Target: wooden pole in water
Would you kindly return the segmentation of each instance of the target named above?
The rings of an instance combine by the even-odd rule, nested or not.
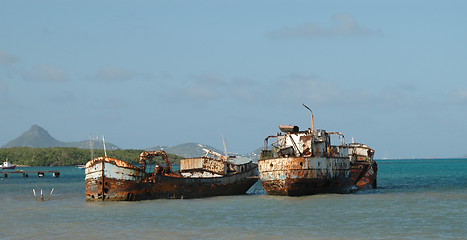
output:
[[[34,188],[33,191],[34,194],[35,200],[37,200],[36,192]]]
[[[52,188],[52,189],[49,196],[47,200],[51,200],[50,199],[54,190],[54,188]]]

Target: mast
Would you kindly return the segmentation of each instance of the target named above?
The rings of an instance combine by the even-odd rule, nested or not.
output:
[[[93,142],[91,134],[89,134],[89,141],[91,153],[91,160],[94,159],[93,148]]]
[[[301,104],[310,111],[311,115],[311,120],[312,132],[314,132],[314,122],[313,113],[311,109],[307,106],[305,104]]]
[[[105,157],[107,157],[106,148],[104,136],[102,136],[103,140],[103,145],[104,149]]]
[[[223,142],[224,147],[225,157],[228,158],[228,154],[227,153],[225,141],[223,132],[222,134]]]

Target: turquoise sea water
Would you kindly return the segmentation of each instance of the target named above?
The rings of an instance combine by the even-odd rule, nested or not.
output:
[[[134,202],[86,202],[84,194],[84,171],[74,167],[51,167],[19,168],[25,170],[58,170],[62,173],[59,178],[53,178],[49,173],[42,179],[33,174],[24,180],[20,175],[10,175],[0,182],[0,239],[208,239],[467,239],[467,159],[423,159],[418,160],[378,160],[378,189],[359,192],[352,194],[328,194],[300,197],[267,196],[258,183],[250,190],[250,195],[184,200],[153,200]],[[32,189],[43,190],[46,199],[53,187],[54,192],[50,201],[35,201]]]

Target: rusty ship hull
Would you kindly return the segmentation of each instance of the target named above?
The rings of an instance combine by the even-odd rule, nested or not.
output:
[[[373,159],[371,163],[367,162],[356,162],[351,164],[351,175],[352,179],[355,184],[355,185],[359,190],[368,189],[376,189],[377,187],[377,164]]]
[[[145,194],[146,190],[144,187],[143,181],[145,173],[142,169],[126,163],[120,160],[105,157],[101,157],[90,161],[86,164],[85,171],[85,190],[86,200],[92,201],[95,200],[137,200],[141,198],[141,196]]]
[[[165,171],[168,169],[157,166],[152,173],[145,173],[145,167],[137,167],[120,160],[105,157],[101,157],[90,161],[86,164],[85,171],[85,188],[86,200],[91,201],[130,201],[156,199],[172,199],[195,198],[218,196],[246,194],[248,190],[257,180],[257,166],[253,163],[247,164],[248,168],[241,172],[224,176],[206,177],[187,177],[177,172]]]
[[[286,157],[282,158],[264,159],[258,161],[259,176],[262,184],[268,194],[275,195],[297,196],[308,195],[323,193],[349,193],[355,191],[356,189],[350,176],[350,161],[346,158],[329,158],[313,157],[309,158],[303,157]]]
[[[358,190],[367,189],[377,189],[377,171],[378,169],[376,161],[373,160],[374,150],[366,145],[359,143],[352,143],[348,145],[348,152],[351,163],[351,177],[356,186]]]
[[[366,145],[358,143],[345,144],[344,134],[337,132],[331,132],[321,129],[314,129],[314,119],[312,110],[303,104],[311,113],[311,128],[300,131],[299,126],[287,125],[279,125],[280,132],[275,135],[267,136],[264,141],[264,148],[258,161],[259,177],[263,186],[268,194],[298,196],[325,193],[350,193],[362,188],[376,188],[376,178],[377,166],[373,160],[374,150]],[[270,144],[269,139],[276,139]]]
[[[175,176],[156,175],[149,178],[147,185],[149,195],[148,198],[153,199],[165,198],[172,199],[179,199],[198,198],[218,196],[237,195],[245,194],[252,185],[258,181],[257,176],[256,168],[254,168],[249,171],[228,176],[218,177],[194,178]]]

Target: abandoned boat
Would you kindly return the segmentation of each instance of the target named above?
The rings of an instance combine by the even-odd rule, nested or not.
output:
[[[146,193],[143,182],[145,174],[144,169],[125,162],[121,160],[108,157],[98,157],[87,162],[85,166],[85,188],[86,200],[131,200]]]
[[[311,112],[312,128],[301,132],[297,126],[279,125],[280,133],[266,138],[264,142],[264,148],[258,161],[259,177],[262,185],[269,194],[277,195],[298,196],[325,193],[349,193],[358,190],[357,183],[361,188],[371,186],[376,188],[376,164],[373,159],[374,150],[365,145],[346,145],[342,134],[338,132],[329,132],[319,129],[314,131],[313,113],[307,106],[303,105]],[[340,139],[340,143],[333,145],[331,141],[331,135],[337,135]],[[268,141],[271,137],[277,140],[271,144],[272,149],[268,149]]]
[[[358,189],[377,189],[377,163],[373,159],[374,153],[375,151],[371,148],[364,144],[356,143],[351,143],[346,147],[348,147],[351,166],[350,172],[352,180],[355,184]]]
[[[241,164],[234,164],[226,157],[219,154],[211,156],[207,155],[203,157],[182,159],[180,163],[180,171],[173,171],[168,155],[163,151],[145,151],[140,154],[140,166],[134,166],[123,161],[106,157],[95,158],[86,164],[85,173],[85,191],[87,200],[140,200],[166,198],[171,199],[196,198],[216,196],[245,194],[248,190],[257,180],[257,165],[252,162]],[[146,169],[146,161],[160,155],[165,160],[165,166],[155,165],[153,169]]]

